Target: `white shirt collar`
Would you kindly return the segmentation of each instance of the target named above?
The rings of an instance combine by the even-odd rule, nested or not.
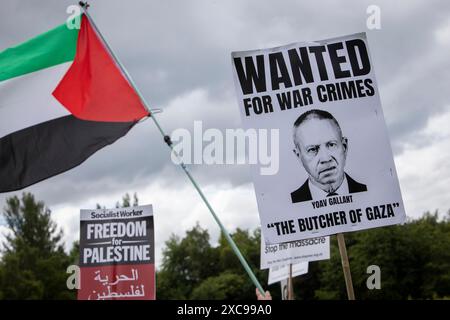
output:
[[[308,183],[311,195],[313,200],[322,199],[327,197],[328,193],[319,188],[315,185],[308,179]],[[339,187],[335,192],[336,194],[340,195],[344,195],[349,194],[348,182],[345,173],[343,181]]]

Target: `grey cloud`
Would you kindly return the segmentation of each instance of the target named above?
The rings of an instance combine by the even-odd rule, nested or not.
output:
[[[446,58],[448,51],[435,41],[433,34],[450,16],[450,3],[446,1],[410,1],[402,3],[386,1],[377,2],[381,9],[382,30],[366,31],[366,9],[373,1],[319,2],[282,1],[185,1],[169,2],[96,0],[92,2],[91,13],[100,28],[147,98],[151,106],[165,109],[158,118],[168,133],[181,126],[191,130],[194,120],[204,120],[204,127],[233,128],[241,126],[233,88],[230,55],[230,51],[252,49],[306,40],[315,40],[362,31],[367,32],[389,130],[395,152],[401,155],[405,139],[410,139],[412,133],[423,127],[430,116],[440,112],[449,105],[445,87],[449,82],[450,60]],[[182,172],[170,162],[169,151],[152,122],[148,120],[135,128],[121,140],[99,152],[76,169],[29,188],[51,204],[58,205],[65,202],[77,203],[94,194],[106,194],[141,187],[154,178],[163,176],[166,183],[175,186],[182,177]],[[65,8],[77,1],[25,1],[7,0],[2,2],[0,17],[0,48],[11,46],[61,23],[66,17]],[[236,186],[250,182],[248,166],[192,166],[191,168],[203,186],[228,181]],[[207,98],[204,105],[186,106],[173,100],[187,98],[194,90],[203,90]],[[0,203],[10,194],[0,195]]]

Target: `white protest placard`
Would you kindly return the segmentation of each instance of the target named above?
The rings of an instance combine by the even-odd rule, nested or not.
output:
[[[264,130],[279,130],[279,170],[274,173],[261,171],[261,165],[251,166],[263,234],[269,243],[279,243],[402,223],[406,219],[397,175],[376,81],[365,32],[341,37],[314,42],[295,43],[279,47],[250,51],[232,52],[232,61],[235,85],[242,122],[245,129]]]
[[[288,278],[289,276],[289,265],[283,265],[281,266],[275,266],[270,268],[269,270],[268,285],[278,282],[282,281]],[[301,262],[292,265],[292,278],[293,278],[300,275],[306,274],[308,271],[308,262]]]
[[[325,260],[330,258],[330,241],[329,237],[321,237],[299,240],[291,242],[276,244],[266,244],[263,235],[261,235],[261,269],[265,269],[273,267],[302,262]]]

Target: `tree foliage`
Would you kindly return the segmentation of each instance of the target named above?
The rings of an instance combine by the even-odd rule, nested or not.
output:
[[[443,219],[436,213],[427,212],[419,219],[409,221],[403,225],[379,228],[345,234],[356,299],[450,299],[450,211]],[[0,299],[73,299],[77,293],[66,288],[67,266],[78,263],[79,245],[76,241],[68,254],[63,250],[62,233],[51,219],[51,212],[42,201],[36,201],[33,195],[25,192],[20,199],[16,196],[7,199],[6,205],[2,213],[10,232],[3,244],[0,259]],[[255,299],[255,288],[223,235],[216,241],[210,238],[209,232],[198,224],[181,237],[173,235],[166,241],[159,270],[156,277],[157,299]],[[336,238],[331,236],[331,260],[310,262],[308,274],[293,278],[295,299],[347,299],[346,290]],[[259,270],[260,258],[260,229],[253,231],[238,229],[231,235],[263,287],[270,289],[273,299],[279,299],[281,294],[279,283],[267,287],[268,270]],[[381,268],[381,290],[368,290],[366,283],[368,277],[367,268],[373,264]],[[126,194],[117,205],[124,207],[139,204],[138,196]]]
[[[58,231],[56,225],[51,219],[51,212],[42,202],[36,201],[33,195],[25,192],[20,200],[17,196],[8,198],[3,214],[7,225],[11,231],[3,245],[2,256],[0,263],[0,291],[3,299],[73,299],[75,293],[68,290],[66,286],[66,269],[71,263],[70,259],[63,249],[62,236],[62,231]]]
[[[450,297],[450,212],[444,219],[440,219],[437,213],[425,213],[422,218],[409,221],[403,225],[379,228],[345,234],[356,299],[441,299]],[[221,235],[216,246],[210,245],[209,232],[198,225],[186,233],[184,238],[173,236],[166,243],[163,253],[163,262],[157,276],[157,299],[255,299],[254,287],[237,258],[226,241],[225,237]],[[294,278],[294,291],[296,299],[346,299],[347,295],[338,247],[335,236],[331,236],[331,260],[310,262],[308,274]],[[262,285],[266,287],[268,272],[259,270],[260,250],[260,233],[258,229],[253,232],[237,229],[232,236]],[[379,265],[381,272],[381,289],[369,290],[365,282],[371,274],[366,271],[370,265]],[[280,299],[280,287],[278,283],[268,287],[274,299]]]

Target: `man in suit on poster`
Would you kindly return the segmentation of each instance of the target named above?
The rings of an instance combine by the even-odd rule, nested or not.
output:
[[[326,111],[314,109],[304,113],[298,117],[293,126],[293,136],[295,147],[294,152],[307,172],[310,177],[299,188],[291,193],[292,203],[296,203],[316,199],[322,199],[328,196],[342,195],[367,191],[367,186],[352,179],[344,170],[348,148],[348,139],[342,135],[341,127],[333,115]]]

